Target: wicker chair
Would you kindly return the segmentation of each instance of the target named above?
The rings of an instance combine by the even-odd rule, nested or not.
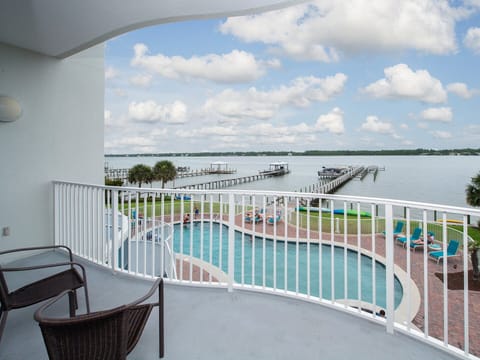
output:
[[[80,264],[73,262],[72,252],[67,246],[45,246],[43,247],[32,247],[9,250],[0,252],[0,256],[13,253],[57,249],[64,249],[68,251],[70,261],[66,262],[44,264],[40,265],[25,267],[0,267],[0,339],[2,337],[9,311],[29,306],[54,297],[66,290],[72,290],[69,294],[69,307],[71,316],[75,316],[75,311],[78,307],[76,291],[83,286],[85,293],[87,311],[89,311],[89,305],[87,285],[87,280],[84,267]],[[53,273],[42,279],[30,283],[12,291],[9,289],[5,275],[7,273],[25,271],[35,271],[48,268],[58,268],[62,270]]]
[[[163,310],[163,279],[158,279],[147,294],[130,304],[117,307],[113,309],[89,313],[71,318],[50,318],[45,316],[45,309],[67,293],[68,290],[42,306],[35,312],[34,318],[39,323],[50,360],[117,360],[124,359],[134,348],[140,338],[153,307],[159,305],[159,358],[164,357]],[[142,304],[155,293],[158,287],[158,302]]]

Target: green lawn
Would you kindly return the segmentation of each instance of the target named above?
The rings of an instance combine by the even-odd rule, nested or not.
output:
[[[173,206],[173,214],[180,214],[181,212],[182,200],[171,200],[167,198],[162,203],[161,199],[155,200],[155,216],[160,216],[162,213],[162,205],[166,216],[171,215]],[[145,203],[143,199],[140,199],[138,205],[139,211],[139,215],[143,217],[151,217],[153,214],[153,202],[150,200]],[[201,211],[201,203],[197,201],[183,201],[183,213],[194,213],[195,207],[198,207],[199,211]],[[220,213],[220,203],[216,202],[208,203],[210,202],[204,202],[204,213]],[[129,207],[128,202],[124,202],[123,207],[123,214],[128,215]],[[131,201],[130,210],[136,209],[137,205],[135,201]],[[228,204],[223,204],[223,213],[228,213]],[[146,216],[144,213],[146,207]]]
[[[332,219],[332,213],[323,213],[311,212],[309,218],[311,230],[318,231],[320,223],[322,232],[327,233],[332,232],[332,224],[334,232],[344,233],[345,219],[344,215],[338,214],[334,214]],[[172,200],[167,196],[163,202],[163,206],[165,215],[171,215],[173,206],[173,214],[181,214],[181,200]],[[463,236],[463,227],[460,225],[447,225],[447,241],[454,239],[462,242]],[[307,212],[293,212],[290,221],[294,226],[298,222],[300,227],[306,228],[308,220]],[[347,234],[357,234],[359,229],[357,216],[348,214],[346,218]],[[427,223],[427,231],[434,232],[436,241],[443,241],[443,232],[442,225],[438,223]],[[372,234],[372,218],[368,217],[361,217],[360,222],[360,230],[361,234]],[[220,213],[221,206],[219,202],[211,202],[204,201],[204,213]],[[183,201],[183,213],[194,213],[195,206],[201,211],[201,203],[198,201]],[[374,222],[375,226],[374,233],[382,233],[385,229],[385,218],[376,218]],[[480,239],[480,229],[472,227],[468,227],[468,235],[474,239]],[[155,201],[155,212],[156,216],[161,216],[162,202],[160,198]],[[153,208],[151,199],[146,204],[147,213],[146,217],[151,217]],[[423,226],[420,221],[411,220],[409,229],[413,232],[414,227]],[[139,202],[139,214],[145,217],[144,212],[145,204],[142,198]],[[124,202],[123,207],[123,213],[128,216],[128,202]],[[228,204],[222,204],[224,214],[228,214]],[[131,201],[131,210],[136,209],[136,201]],[[236,213],[241,212],[241,207],[237,206]],[[245,210],[250,210],[247,206]]]
[[[331,213],[322,213],[320,218],[318,212],[310,212],[310,229],[316,231],[319,229],[319,223],[321,223],[322,232],[331,232],[332,228],[332,220]],[[463,243],[463,227],[460,225],[447,225],[447,241],[452,240],[457,240]],[[436,241],[443,241],[443,231],[442,224],[433,222],[427,223],[427,231],[434,232]],[[293,225],[298,222],[301,227],[307,228],[308,217],[306,212],[294,212],[290,220]],[[357,216],[346,216],[347,234],[358,234],[358,221]],[[333,232],[344,233],[345,221],[344,215],[340,215],[334,214],[333,221]],[[368,217],[360,217],[360,230],[361,234],[372,234],[372,218]],[[375,227],[374,232],[379,233],[385,231],[385,218],[376,218],[374,222]],[[474,239],[480,239],[480,231],[478,228],[468,227],[468,235]],[[423,221],[412,220],[410,223],[410,231],[412,232],[417,227],[423,227]],[[397,221],[406,221],[401,219],[394,221],[394,227]],[[407,230],[404,227],[404,232]]]

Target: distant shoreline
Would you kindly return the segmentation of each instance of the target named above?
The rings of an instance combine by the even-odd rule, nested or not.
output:
[[[466,149],[442,149],[444,150],[428,149],[398,150],[309,150],[301,152],[289,151],[256,151],[246,152],[242,151],[234,152],[193,152],[171,153],[143,153],[121,154],[105,154],[104,157],[208,157],[231,156],[403,156],[407,155],[430,156],[480,156],[480,149],[464,148]]]

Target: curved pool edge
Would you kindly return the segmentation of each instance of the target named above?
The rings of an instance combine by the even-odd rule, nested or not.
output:
[[[401,301],[395,310],[394,315],[394,321],[408,327],[413,325],[412,322],[419,310],[421,305],[421,301],[420,292],[417,286],[413,280],[408,278],[407,273],[399,266],[394,263],[394,273],[402,287],[403,293]],[[297,238],[291,238],[283,236],[277,236],[274,238],[268,234],[260,233],[242,227],[238,225],[234,225],[234,230],[238,231],[251,236],[259,237],[271,240],[292,242],[296,242]],[[312,239],[299,238],[297,242],[304,243],[308,243],[328,245],[345,248],[359,253],[359,249],[356,246],[336,241]],[[217,267],[202,260],[193,257],[192,265],[195,261],[198,266],[202,266],[206,271],[206,266],[214,273],[220,276],[225,281],[218,281],[221,283],[228,283],[228,275]],[[360,248],[361,255],[365,255],[386,267],[386,259],[382,256],[375,254],[365,248]],[[213,219],[212,222],[224,225],[228,227],[229,225],[217,219]],[[358,300],[351,299],[351,306],[358,306]],[[406,295],[406,289],[409,289],[410,295],[410,307]],[[183,259],[188,258],[192,258],[188,255],[183,255]],[[372,308],[376,308],[376,305],[370,303]],[[200,219],[193,222],[200,222]]]
[[[403,292],[402,300],[394,312],[395,321],[405,325],[412,322],[419,310],[421,305],[421,301],[420,292],[417,286],[413,280],[408,278],[407,273],[399,266],[394,263],[394,274],[397,278],[402,286]],[[310,243],[336,246],[348,249],[357,252],[359,251],[356,246],[336,241],[311,239],[311,240],[300,238],[297,240],[301,243]],[[260,233],[235,225],[235,230],[242,232],[249,235],[274,240],[292,242],[296,242],[297,238],[291,238],[283,236],[276,236],[275,239],[267,234]],[[368,250],[360,247],[360,254],[370,257],[381,264],[386,267],[386,259],[382,256],[375,254]],[[407,288],[410,292],[410,317],[409,314],[409,309],[408,300],[405,295]],[[358,303],[358,300],[352,300],[352,304]],[[377,305],[371,304],[374,308]]]

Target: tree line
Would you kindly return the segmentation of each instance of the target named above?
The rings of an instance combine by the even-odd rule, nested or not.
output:
[[[129,170],[128,175],[128,181],[133,184],[138,184],[139,187],[146,183],[151,183],[154,181],[160,181],[163,189],[166,182],[174,180],[177,174],[176,168],[172,162],[167,160],[163,160],[156,163],[153,167],[143,164],[138,164],[134,166]]]
[[[381,150],[318,150],[294,151],[246,151],[218,152],[200,152],[178,153],[152,153],[146,154],[142,153],[132,154],[106,154],[107,157],[141,156],[145,157],[149,156],[154,157],[180,157],[184,156],[203,157],[234,156],[366,156],[370,155],[375,156],[387,156],[426,155],[480,155],[480,149],[469,148],[453,149],[430,149],[418,148],[416,149],[403,149]]]

